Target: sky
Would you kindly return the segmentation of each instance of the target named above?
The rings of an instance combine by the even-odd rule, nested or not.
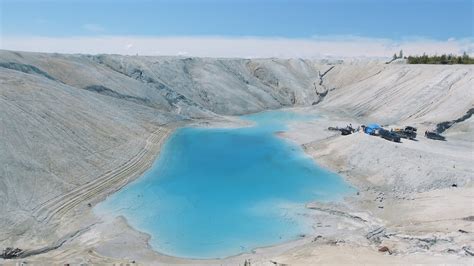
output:
[[[474,0],[292,0],[200,0],[151,1],[99,0],[95,1],[61,0],[50,1],[40,0],[0,0],[0,49],[77,53],[109,53],[163,55],[183,55],[233,57],[285,57],[390,56],[399,49],[408,49],[410,53],[474,53],[473,38]]]

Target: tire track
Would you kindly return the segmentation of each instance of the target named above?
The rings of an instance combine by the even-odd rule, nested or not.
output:
[[[161,127],[151,134],[148,138],[143,148],[129,160],[121,165],[117,168],[109,171],[94,180],[79,187],[61,196],[44,203],[36,208],[33,212],[33,216],[38,222],[47,223],[56,218],[59,218],[85,201],[102,196],[103,193],[107,191],[114,192],[127,184],[130,179],[137,176],[142,173],[151,166],[157,153],[166,139],[170,134],[172,129]]]

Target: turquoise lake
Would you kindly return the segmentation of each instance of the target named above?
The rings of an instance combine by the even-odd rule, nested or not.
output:
[[[260,247],[277,244],[298,238],[300,234],[312,232],[311,222],[301,214],[305,212],[304,204],[315,200],[324,201],[337,200],[356,191],[339,176],[319,167],[303,151],[298,145],[276,136],[275,132],[285,130],[288,122],[298,120],[317,120],[317,116],[304,115],[282,111],[271,111],[241,117],[254,122],[255,126],[229,129],[203,128],[188,127],[177,130],[168,140],[164,146],[159,157],[145,174],[105,200],[95,208],[96,213],[109,217],[123,215],[131,226],[151,236],[150,245],[158,252],[173,256],[192,258],[220,258],[234,255]]]

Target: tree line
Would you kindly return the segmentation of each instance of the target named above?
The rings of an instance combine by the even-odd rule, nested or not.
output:
[[[448,65],[455,64],[474,64],[474,58],[469,56],[465,51],[462,56],[458,56],[451,54],[433,55],[431,56],[424,54],[421,56],[410,56],[404,58],[407,59],[407,63],[410,64],[450,64]]]

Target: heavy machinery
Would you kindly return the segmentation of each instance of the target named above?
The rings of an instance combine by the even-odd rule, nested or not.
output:
[[[392,129],[392,132],[396,133],[398,135],[402,138],[410,139],[411,140],[415,140],[417,135],[417,128],[411,126],[407,126],[404,128],[398,128]]]
[[[343,128],[335,127],[328,127],[328,130],[336,131],[340,131],[341,133],[341,135],[347,135],[351,134],[355,132],[355,129],[351,126],[353,125],[347,125],[347,126]]]

